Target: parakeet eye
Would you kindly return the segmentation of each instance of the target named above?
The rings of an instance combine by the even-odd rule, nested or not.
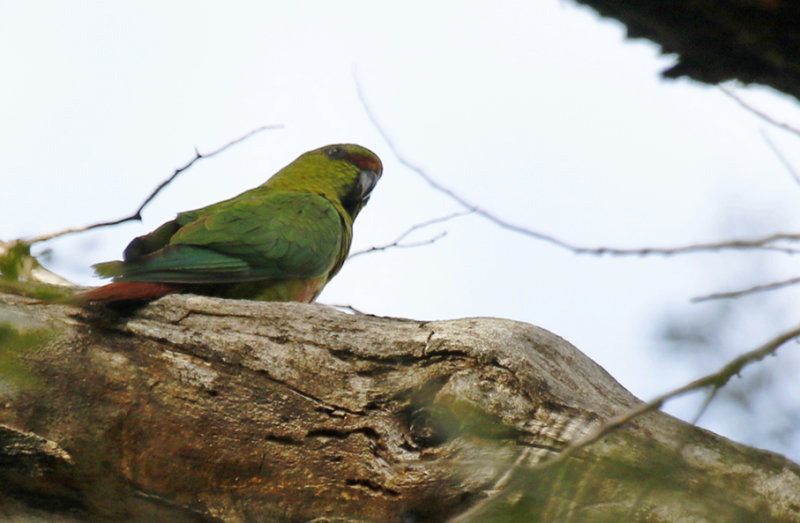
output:
[[[344,158],[346,152],[343,147],[334,146],[329,148],[325,151],[327,155],[331,158],[338,159]]]

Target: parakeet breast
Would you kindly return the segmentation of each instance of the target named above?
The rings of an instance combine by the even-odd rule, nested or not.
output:
[[[250,282],[241,282],[233,284],[216,284],[194,285],[187,287],[189,291],[201,294],[233,299],[245,299],[267,301],[295,301],[308,303],[312,302],[323,289],[328,279],[325,275],[321,277],[304,279],[266,280]]]

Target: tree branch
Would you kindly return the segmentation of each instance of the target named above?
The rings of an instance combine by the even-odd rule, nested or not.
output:
[[[468,215],[473,211],[461,211],[463,212],[454,213],[416,224],[410,227],[390,243],[379,246],[375,246],[359,251],[353,253],[348,256],[348,259],[361,255],[373,252],[382,251],[392,248],[407,248],[432,244],[447,235],[446,231],[440,233],[426,240],[422,240],[417,242],[401,243],[406,237],[416,230],[424,228],[428,226],[452,220],[456,218]]]
[[[800,277],[795,277],[786,280],[764,284],[762,284],[740,290],[715,293],[692,298],[692,302],[700,302],[712,300],[736,298],[746,295],[761,292],[773,290],[793,285],[800,283]]]
[[[794,180],[796,184],[800,185],[800,175],[796,171],[793,166],[777,147],[771,140],[763,129],[761,129],[760,132],[764,140],[769,147],[786,169]]]
[[[798,136],[800,136],[800,130],[784,122],[779,121],[767,114],[757,109],[745,101],[730,89],[724,86],[720,85],[719,88],[722,92],[743,108],[769,124]]]
[[[308,521],[318,519],[445,521],[477,505],[466,517],[474,521],[628,521],[632,509],[640,520],[796,520],[800,512],[800,467],[781,456],[740,445],[656,411],[637,423],[628,423],[600,445],[591,446],[559,468],[537,468],[536,462],[558,453],[599,424],[636,406],[638,401],[601,368],[560,337],[534,326],[503,319],[481,318],[432,322],[348,314],[314,304],[257,302],[174,294],[125,313],[104,309],[84,309],[0,294],[5,319],[0,345],[0,514],[16,519],[207,521],[278,520]],[[680,445],[692,445],[692,452],[675,453]]]
[[[82,227],[68,229],[52,233],[42,235],[26,240],[25,243],[32,244],[47,241],[64,235],[88,231],[93,229],[116,225],[129,221],[141,220],[141,214],[145,207],[167,186],[179,175],[190,168],[199,160],[215,156],[232,147],[263,131],[268,130],[279,129],[284,126],[279,125],[266,125],[256,128],[212,151],[204,154],[199,152],[195,147],[195,156],[187,163],[181,167],[177,168],[171,175],[155,188],[137,209],[129,216],[111,221],[101,222]]]
[[[607,420],[594,430],[573,442],[559,454],[537,465],[537,467],[545,467],[554,465],[563,461],[639,416],[646,413],[660,409],[663,404],[669,400],[693,391],[709,387],[720,389],[735,375],[739,374],[746,366],[776,352],[784,344],[800,336],[800,326],[777,336],[759,347],[732,360],[717,371],[702,377],[639,405]]]
[[[423,169],[404,157],[380,123],[367,101],[361,85],[356,77],[356,86],[359,98],[368,117],[400,164],[415,172],[432,187],[471,212],[507,230],[554,245],[577,254],[627,256],[639,256],[656,255],[669,256],[679,254],[708,251],[757,249],[792,254],[799,252],[796,248],[772,245],[780,240],[793,241],[800,241],[800,234],[787,234],[779,233],[757,238],[704,243],[673,247],[618,248],[608,247],[586,247],[569,243],[554,236],[509,222],[470,202],[451,189],[439,182]]]
[[[447,523],[465,523],[471,521],[478,521],[475,517],[479,515],[485,508],[493,503],[504,494],[504,489],[512,479],[514,473],[523,466],[530,457],[532,450],[530,447],[525,447],[519,454],[517,458],[514,462],[498,479],[493,486],[491,490],[487,491],[487,496],[473,505],[469,509],[455,517],[450,519]]]

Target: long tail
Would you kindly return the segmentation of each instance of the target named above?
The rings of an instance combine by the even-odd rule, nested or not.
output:
[[[88,291],[73,295],[69,301],[73,303],[81,304],[96,303],[110,303],[124,301],[138,300],[142,301],[147,300],[152,300],[170,293],[178,291],[180,287],[173,285],[160,283],[142,282],[115,282]]]

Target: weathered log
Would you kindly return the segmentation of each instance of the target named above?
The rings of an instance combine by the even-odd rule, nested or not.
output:
[[[347,314],[325,306],[237,301],[185,295],[168,296],[138,310],[114,311],[43,304],[15,295],[0,296],[0,517],[47,520],[292,521],[437,521],[456,516],[478,504],[474,519],[533,520],[800,520],[800,467],[778,455],[744,446],[657,412],[642,416],[555,466],[537,465],[604,420],[639,402],[597,365],[560,337],[528,324],[488,318],[430,322]]]

